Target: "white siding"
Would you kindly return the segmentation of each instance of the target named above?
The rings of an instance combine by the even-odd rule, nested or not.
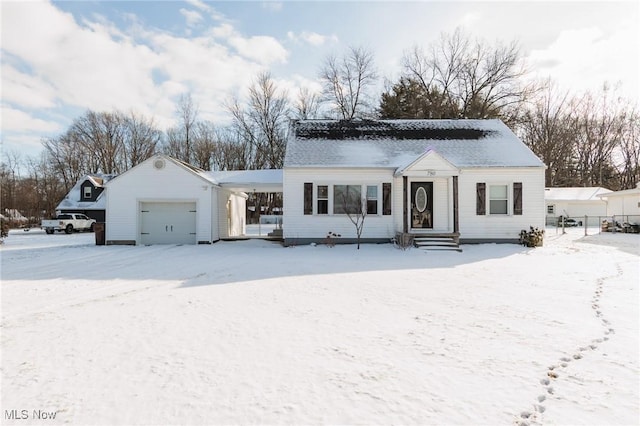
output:
[[[624,194],[610,196],[606,198],[607,202],[607,212],[608,216],[619,215],[631,215],[636,216],[640,215],[640,194],[631,192]]]
[[[398,207],[393,196],[392,215],[382,215],[382,183],[392,183],[392,191],[394,195],[397,190],[392,170],[378,169],[302,169],[286,168],[284,172],[283,184],[284,202],[283,232],[285,239],[294,240],[304,238],[324,238],[329,231],[341,234],[343,238],[356,238],[355,227],[345,214],[332,215],[331,200],[329,200],[329,215],[315,215],[316,206],[315,199],[317,185],[326,185],[330,186],[342,184],[357,185],[378,185],[378,215],[366,215],[363,231],[362,238],[389,239],[395,235],[394,215],[401,212],[402,206]],[[304,185],[307,182],[313,183],[314,197],[314,215],[304,215]],[[400,193],[402,190],[400,179]]]
[[[107,189],[106,228],[106,241],[133,241],[140,245],[140,202],[196,202],[196,241],[212,241],[212,212],[210,208],[212,204],[212,193],[211,184],[170,161],[165,159],[165,168],[158,170],[153,167],[153,157],[109,182]]]
[[[554,205],[554,213],[549,215],[547,207],[545,210],[547,223],[555,225],[558,216],[565,216],[583,220],[584,216],[589,216],[588,225],[599,225],[602,216],[606,216],[606,202],[598,200],[584,201],[546,200],[545,206]]]
[[[466,169],[461,171],[459,177],[459,219],[460,237],[464,240],[517,240],[520,231],[531,226],[545,228],[544,168],[531,168],[513,169],[495,168],[491,169]],[[404,222],[403,177],[393,177],[391,170],[323,169],[288,169],[284,171],[284,222],[283,231],[286,239],[324,238],[330,230],[350,239],[355,237],[354,226],[345,215],[332,215],[330,206],[328,215],[315,215],[317,185],[354,184],[379,184],[392,181],[392,216],[367,215],[362,238],[389,238],[402,231]],[[414,233],[453,232],[453,185],[451,176],[418,177],[413,170],[407,180],[408,189],[412,182],[434,182],[434,228],[427,230],[408,230]],[[483,181],[488,186],[495,184],[507,185],[509,190],[509,214],[476,216],[476,184]],[[513,215],[513,182],[523,182],[523,215]],[[314,183],[314,215],[303,215],[305,182]]]
[[[517,239],[520,231],[531,226],[545,228],[545,205],[544,168],[520,168],[518,169],[462,169],[459,179],[459,219],[461,239]],[[476,185],[479,181],[487,184],[487,200],[489,196],[489,186],[504,184],[509,186],[509,215],[490,215],[488,209],[486,215],[476,215]],[[513,203],[513,182],[523,182],[523,215],[512,215]]]

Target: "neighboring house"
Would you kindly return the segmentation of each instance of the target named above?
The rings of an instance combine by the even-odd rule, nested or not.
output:
[[[583,221],[585,216],[588,216],[588,225],[599,226],[603,216],[607,216],[606,202],[600,196],[604,194],[611,193],[611,190],[600,187],[580,187],[554,188],[545,188],[546,220],[547,225],[557,225],[558,217],[562,216],[578,220]]]
[[[517,242],[520,231],[531,226],[543,228],[545,224],[544,163],[500,120],[410,120],[348,121],[308,120],[293,123],[285,155],[283,191],[284,206],[283,229],[285,245],[323,241],[329,231],[340,234],[342,242],[352,242],[356,236],[354,227],[345,214],[345,210],[355,211],[361,198],[365,200],[367,213],[361,241],[387,242],[399,232],[418,236],[437,234],[459,237],[460,242]]]
[[[242,236],[245,232],[246,202],[247,194],[243,191],[255,191],[262,192],[272,189],[281,191],[282,172],[269,170],[259,171],[209,172],[164,155],[155,155],[107,183],[106,212],[106,244],[207,244],[223,239]]]
[[[4,220],[14,222],[27,223],[29,220],[16,209],[10,209],[6,208],[8,209],[4,209],[4,214],[0,214],[0,217]]]
[[[83,177],[74,185],[65,197],[56,208],[56,212],[60,214],[71,213],[81,213],[99,222],[105,222],[106,216],[105,217],[106,198],[104,195],[104,185],[116,175],[109,174],[91,174]]]
[[[632,223],[640,223],[640,182],[637,183],[635,188],[607,193],[599,196],[606,201],[606,216],[628,217],[621,220]]]

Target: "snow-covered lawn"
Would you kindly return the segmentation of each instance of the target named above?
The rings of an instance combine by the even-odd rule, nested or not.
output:
[[[94,246],[94,234],[46,235],[34,231],[11,234],[0,249],[2,260],[2,422],[6,424],[478,424],[637,424],[640,418],[639,329],[639,235],[622,234],[583,235],[583,229],[570,229],[565,236],[550,229],[543,248],[529,249],[514,245],[465,245],[462,252],[401,251],[389,245],[339,246],[302,246],[286,248],[267,241],[222,242],[208,246]],[[55,414],[54,421],[34,418],[40,412]]]

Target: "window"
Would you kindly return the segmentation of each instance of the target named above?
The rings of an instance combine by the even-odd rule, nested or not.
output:
[[[367,214],[378,214],[378,186],[367,186]]]
[[[555,205],[548,205],[547,208],[547,214],[554,215],[555,213]]]
[[[92,196],[92,187],[90,186],[86,186],[84,187],[83,198],[86,199],[90,199]]]
[[[317,185],[317,214],[328,214],[328,185]]]
[[[333,214],[340,214],[348,213],[352,214],[359,214],[362,208],[361,191],[361,185],[334,185],[333,204]]]
[[[383,215],[391,215],[391,183],[383,183],[382,185],[383,199]]]
[[[504,215],[508,214],[508,190],[507,185],[491,185],[489,188],[489,214],[494,215]]]

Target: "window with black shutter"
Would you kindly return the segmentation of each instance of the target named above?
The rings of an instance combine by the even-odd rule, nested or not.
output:
[[[311,215],[313,212],[313,183],[304,183],[304,199],[303,203],[304,215]]]
[[[391,183],[383,183],[382,185],[383,201],[383,215],[391,215]]]
[[[486,215],[486,183],[476,183],[476,215]]]
[[[513,195],[514,203],[513,214],[516,215],[521,215],[523,214],[522,207],[522,183],[520,182],[515,182],[513,185]]]

